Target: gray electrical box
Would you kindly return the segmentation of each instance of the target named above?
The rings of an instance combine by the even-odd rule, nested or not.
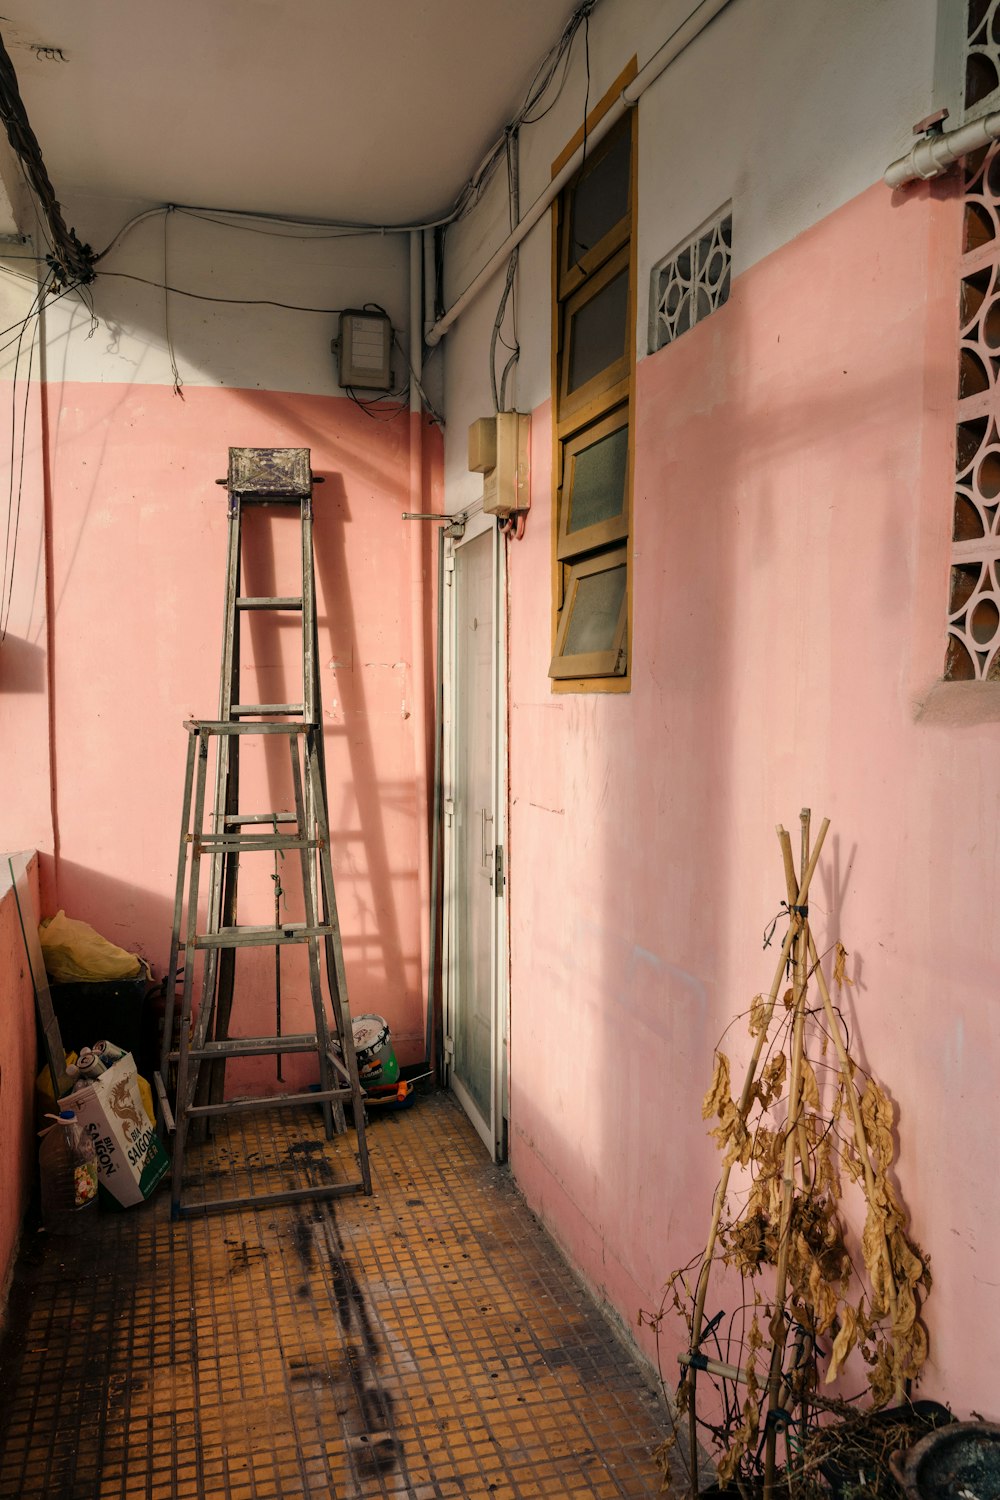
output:
[[[346,309],[340,315],[339,336],[333,346],[338,356],[339,372],[339,384],[343,387],[369,390],[388,391],[392,389],[391,356],[393,330],[388,315],[380,311],[364,309]]]

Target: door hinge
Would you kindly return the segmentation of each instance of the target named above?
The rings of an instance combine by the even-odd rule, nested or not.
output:
[[[444,570],[445,572],[445,581],[447,586],[451,586],[453,582],[453,578],[455,567],[455,560],[453,555],[445,558]]]
[[[496,845],[494,851],[494,887],[495,895],[500,896],[503,892],[505,878],[504,873],[504,857],[503,846]]]
[[[443,1041],[443,1049],[445,1058],[450,1061],[453,1057],[454,1053],[454,1042],[452,1036],[445,1034]]]

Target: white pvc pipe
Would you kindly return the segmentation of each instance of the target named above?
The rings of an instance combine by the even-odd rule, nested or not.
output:
[[[893,162],[883,174],[883,179],[889,187],[895,189],[915,180],[926,180],[939,176],[960,158],[1000,138],[1000,112],[995,112],[969,122],[952,131],[929,135],[917,143],[908,154]]]
[[[649,60],[587,135],[586,146],[589,153],[607,135],[644,92],[730,2],[730,0],[702,0],[695,9]],[[582,144],[534,201],[516,227],[448,311],[427,331],[426,344],[435,346],[467,307],[505,264],[511,252],[532,230],[579,168],[583,158]]]

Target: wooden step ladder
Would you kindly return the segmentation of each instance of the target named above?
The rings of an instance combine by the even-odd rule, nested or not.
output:
[[[312,530],[312,485],[309,449],[229,449],[228,498],[228,551],[219,718],[187,721],[188,745],[171,948],[165,983],[164,1036],[156,1085],[163,1122],[173,1133],[172,1217],[245,1206],[258,1207],[371,1191],[363,1095],[357,1067],[332,872],[318,656]],[[248,1196],[193,1203],[183,1203],[185,1153],[192,1124],[241,1111],[306,1105],[321,1108],[327,1137],[346,1129],[344,1105],[351,1104],[357,1136],[357,1178]],[[301,615],[302,695],[297,703],[240,703],[240,620],[249,611],[295,612]],[[299,596],[241,596],[243,511],[247,506],[296,506],[300,520],[302,585]],[[302,877],[304,921],[282,921],[277,899],[274,925],[240,925],[236,919],[240,855],[270,851],[275,859],[286,851],[298,852]],[[275,737],[287,743],[294,811],[241,812],[239,770],[241,744],[247,736]],[[256,947],[275,948],[277,1014],[275,1036],[231,1036],[237,950]],[[276,1055],[279,1067],[284,1054],[314,1053],[320,1070],[318,1090],[226,1099],[225,1070],[227,1059]],[[313,1031],[282,1035],[280,1021],[280,950],[290,943],[307,947]],[[210,859],[205,927],[198,929],[202,858]],[[175,998],[183,954],[183,984],[177,1041],[173,1047]],[[196,964],[203,953],[199,1005],[193,1022]],[[214,755],[214,803],[206,818],[212,751]],[[176,1086],[172,1107],[167,1084],[175,1067]],[[321,950],[330,1006],[322,993]]]

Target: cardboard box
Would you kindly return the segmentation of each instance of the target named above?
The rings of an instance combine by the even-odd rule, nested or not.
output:
[[[97,1158],[99,1200],[105,1208],[122,1209],[145,1201],[169,1169],[169,1159],[144,1109],[139,1089],[135,1064],[131,1054],[127,1054],[109,1069],[81,1089],[60,1100],[60,1107],[74,1110],[81,1124],[94,1144]]]

